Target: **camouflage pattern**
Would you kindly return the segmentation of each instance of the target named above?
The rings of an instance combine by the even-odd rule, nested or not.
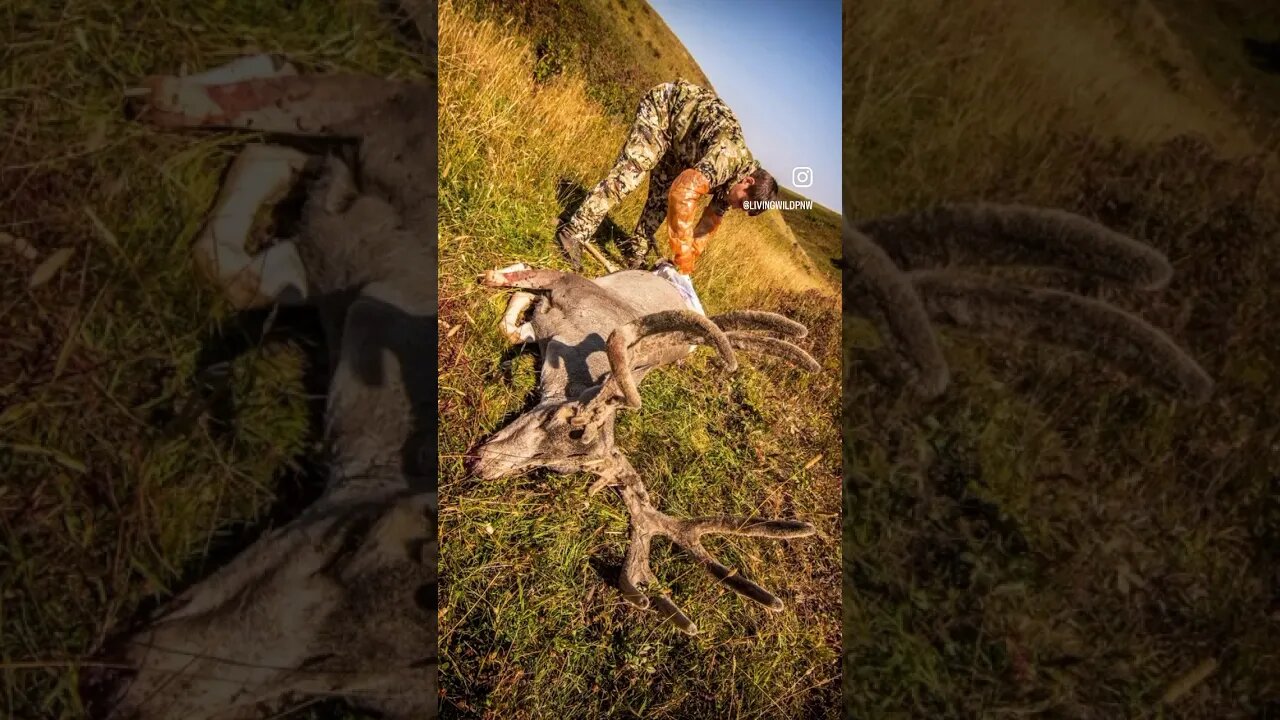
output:
[[[713,201],[722,212],[728,208],[727,190],[760,167],[746,145],[739,122],[727,105],[712,92],[685,80],[679,80],[654,87],[640,101],[632,127],[613,168],[592,190],[561,232],[562,242],[587,242],[610,210],[639,186],[647,175],[650,181],[648,198],[635,229],[630,247],[624,249],[633,265],[642,261],[666,215],[668,191],[676,177],[686,169],[696,168],[709,180]]]

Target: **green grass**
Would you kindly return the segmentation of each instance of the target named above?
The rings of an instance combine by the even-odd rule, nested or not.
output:
[[[1075,210],[1156,245],[1170,256],[1177,274],[1169,290],[1153,295],[1102,288],[1100,295],[1138,312],[1182,342],[1219,382],[1214,400],[1200,409],[1182,406],[1078,353],[993,338],[944,335],[954,379],[948,394],[931,404],[908,406],[870,373],[860,350],[877,342],[868,323],[847,320],[844,650],[843,698],[847,717],[966,717],[1040,713],[1055,717],[1268,717],[1277,711],[1280,636],[1275,621],[1278,441],[1276,276],[1280,211],[1271,147],[1235,114],[1221,86],[1174,87],[1141,24],[1122,24],[1101,4],[1079,1],[1029,4],[994,0],[966,4],[913,0],[866,4],[845,15],[845,168],[851,168],[844,211],[863,218],[940,201],[977,199],[1038,203]],[[1166,690],[1207,659],[1217,669],[1172,705],[1161,703]]]
[[[206,8],[186,3],[8,3],[0,11],[0,230],[28,240],[39,253],[34,262],[0,246],[0,622],[0,718],[79,718],[75,662],[155,599],[165,598],[226,560],[261,526],[300,510],[287,499],[308,496],[307,460],[318,451],[309,421],[306,353],[313,348],[283,314],[274,331],[263,333],[259,317],[240,323],[192,271],[188,248],[216,192],[220,175],[246,136],[157,133],[126,119],[121,91],[146,74],[205,69],[255,49],[285,53],[309,71],[345,69],[404,75],[421,63],[395,38],[376,1],[334,4],[303,0],[286,8],[255,2],[229,2]],[[72,249],[71,259],[45,285],[29,290],[27,282],[41,260],[63,247]]]
[[[812,327],[811,347],[825,371],[808,377],[768,361],[749,361],[731,377],[720,377],[704,358],[654,374],[643,386],[644,407],[619,421],[618,444],[633,459],[661,509],[676,515],[753,512],[804,517],[819,526],[819,536],[787,543],[752,541],[718,543],[713,550],[783,597],[787,610],[772,614],[725,591],[683,557],[659,547],[654,569],[703,632],[689,639],[651,613],[629,608],[595,568],[620,563],[628,518],[610,493],[588,498],[589,477],[545,474],[482,482],[465,476],[461,460],[468,449],[500,427],[531,398],[536,380],[533,354],[509,354],[497,326],[507,295],[475,284],[476,273],[518,261],[564,269],[553,235],[561,205],[555,190],[562,179],[590,186],[615,157],[626,127],[599,104],[586,77],[571,71],[537,81],[536,39],[447,6],[441,16],[441,379],[441,654],[445,709],[457,717],[651,717],[835,717],[839,668],[838,577],[838,307],[827,280],[809,275],[778,215],[727,219],[694,279],[711,311],[750,305],[784,311]],[[637,216],[642,190],[615,215],[624,227]]]
[[[813,263],[814,267],[830,274],[833,279],[838,279],[840,271],[830,260],[841,257],[841,236],[843,229],[843,220],[840,213],[827,208],[815,202],[811,209],[786,211],[786,223],[805,253]],[[798,201],[807,200],[803,196],[787,188],[780,188],[780,201]]]

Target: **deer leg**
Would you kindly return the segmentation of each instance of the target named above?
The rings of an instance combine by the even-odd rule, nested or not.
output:
[[[188,83],[208,86],[264,78],[290,76],[298,74],[296,68],[280,55],[257,54],[238,58],[220,66],[192,75],[181,78]]]
[[[309,156],[290,148],[268,145],[250,145],[233,162],[208,222],[195,243],[194,251],[197,267],[220,287],[233,305],[239,309],[258,307],[275,302],[301,302],[306,298],[308,286],[306,272],[295,245],[288,241],[279,242],[254,255],[248,253],[246,246],[255,216],[262,205],[280,198],[305,166]]]
[[[147,98],[145,120],[162,127],[193,127],[246,129],[300,136],[360,138],[379,118],[379,111],[386,108],[406,90],[407,84],[372,76],[350,75],[307,76],[292,74],[292,67],[284,63],[269,71],[263,56],[255,56],[193,77],[153,76],[144,79],[142,87],[131,93]]]
[[[207,94],[207,87],[267,78],[293,76],[298,74],[296,68],[279,55],[258,54],[239,58],[203,72],[185,76],[153,76],[144,80],[142,87],[127,92],[132,96],[148,97],[154,120],[160,112],[184,115],[190,118],[215,115],[218,109]]]
[[[520,262],[501,268],[490,270],[477,276],[477,280],[482,284],[491,287],[510,287],[507,278],[507,274],[512,274],[532,269],[525,263]]]
[[[517,263],[507,267],[488,271],[477,277],[480,283],[489,287],[512,287],[528,289],[546,289],[569,275],[561,271],[545,269],[535,269],[524,263]]]
[[[501,328],[508,339],[514,344],[522,344],[537,340],[530,322],[520,322],[523,315],[536,299],[535,295],[524,291],[520,291],[513,294],[501,322]]]

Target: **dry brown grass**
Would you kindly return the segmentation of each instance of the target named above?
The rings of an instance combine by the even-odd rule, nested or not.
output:
[[[695,60],[657,13],[643,0],[524,0],[518,4],[497,0],[460,0],[456,5],[470,14],[488,18],[523,36],[534,50],[533,74],[540,79],[566,74],[586,79],[589,96],[616,119],[628,121],[642,93],[654,85],[680,76],[705,86],[711,86]]]
[[[1063,133],[1080,133],[1141,143],[1157,142],[1188,133],[1202,135],[1232,154],[1260,149],[1217,90],[1201,87],[1190,94],[1173,89],[1154,61],[1138,53],[1122,36],[1116,21],[1086,1],[1023,3],[1012,0],[986,0],[961,6],[941,0],[914,0],[902,3],[871,3],[845,15],[845,155],[851,169],[848,214],[867,217],[915,200],[901,195],[905,188],[920,188],[920,197],[972,196],[1006,168],[1003,159],[1021,155],[1026,161],[1017,178],[998,178],[1041,189],[1053,188],[1074,166],[1073,150],[1052,140]]]

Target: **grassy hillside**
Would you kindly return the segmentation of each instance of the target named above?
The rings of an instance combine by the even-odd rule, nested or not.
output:
[[[812,209],[786,211],[786,223],[803,251],[816,269],[830,274],[834,280],[839,277],[839,269],[830,261],[841,257],[842,251],[840,244],[843,222],[841,214],[814,202]],[[780,190],[780,199],[784,201],[799,201],[808,199],[783,186]]]
[[[531,45],[534,53],[532,68],[534,79],[541,82],[566,72],[586,79],[586,95],[600,104],[612,119],[628,125],[643,93],[653,86],[680,77],[714,88],[690,54],[659,16],[644,0],[535,0],[519,3],[508,3],[495,0],[463,0],[457,4],[474,17],[487,18],[508,27]],[[817,206],[811,211],[789,211],[773,214],[766,232],[779,234],[783,242],[799,241],[801,264],[813,275],[836,278],[830,259],[840,257],[840,213]],[[783,189],[783,199],[805,199],[797,193]]]
[[[294,516],[319,489],[310,462],[318,451],[310,414],[324,381],[309,356],[320,349],[318,333],[305,314],[237,316],[193,272],[188,253],[230,159],[249,136],[158,133],[127,119],[120,92],[145,74],[204,69],[255,49],[283,53],[311,71],[356,70],[406,77],[422,73],[414,49],[399,42],[376,0],[345,3],[220,3],[216,11],[185,3],[5,3],[0,15],[0,231],[27,241],[36,251],[31,259],[0,244],[0,662],[0,718],[79,718],[76,662],[129,620],[229,559],[263,528]],[[29,282],[61,248],[71,251],[68,261],[36,288]],[[343,717],[338,708],[312,717]],[[309,708],[289,717],[311,717]]]
[[[1053,2],[888,0],[845,6],[844,110],[847,181],[845,212],[864,218],[946,200],[988,199],[1046,204],[1079,211],[1168,252],[1177,273],[1170,288],[1156,296],[1096,286],[1092,292],[1136,310],[1184,344],[1219,383],[1213,402],[1199,409],[1182,406],[1082,355],[1013,341],[946,334],[944,350],[953,367],[954,383],[945,397],[926,405],[899,403],[900,390],[877,382],[861,351],[877,342],[869,324],[850,318],[845,329],[849,384],[845,400],[845,706],[848,717],[962,717],[1033,714],[1072,718],[1157,717],[1214,718],[1272,717],[1277,711],[1280,634],[1275,623],[1280,453],[1276,295],[1280,208],[1272,149],[1213,78],[1220,72],[1171,44],[1222,46],[1238,41],[1215,24],[1185,25],[1157,15],[1119,14],[1112,4],[1067,0]],[[1191,17],[1213,13],[1211,3],[1179,3]]]
[[[810,273],[777,212],[753,219],[729,216],[693,277],[710,311],[749,306],[782,311],[810,325],[809,346],[825,370],[809,377],[765,360],[750,360],[732,377],[720,377],[703,356],[656,374],[643,385],[644,409],[620,417],[618,442],[637,465],[659,505],[678,514],[753,512],[805,516],[821,529],[816,537],[783,544],[764,541],[726,542],[715,549],[783,597],[788,609],[772,614],[726,593],[679,554],[662,552],[655,569],[703,632],[694,639],[627,605],[603,579],[600,569],[620,562],[628,520],[610,494],[588,498],[589,477],[545,474],[483,482],[464,475],[466,450],[502,426],[529,401],[536,381],[534,354],[510,351],[496,326],[508,296],[476,285],[476,273],[522,260],[536,266],[566,268],[552,234],[572,188],[592,185],[613,161],[627,126],[592,97],[590,79],[572,70],[539,79],[534,41],[506,26],[447,4],[441,9],[441,443],[441,657],[445,707],[456,717],[532,718],[539,717],[835,717],[839,669],[838,576],[838,302],[827,279]],[[625,228],[634,222],[644,195],[643,188],[614,215]]]
[[[1173,83],[1185,83],[1188,75],[1214,87],[1225,97],[1268,147],[1274,146],[1280,132],[1280,74],[1265,72],[1252,61],[1244,45],[1246,39],[1269,41],[1280,40],[1280,9],[1269,3],[1256,3],[1245,0],[1223,0],[1213,3],[1186,3],[1173,0],[1151,0],[1139,5],[1143,12],[1135,14],[1138,22],[1146,20],[1148,27],[1155,25],[1159,31],[1148,33],[1154,42],[1148,45],[1156,56],[1162,58],[1172,55],[1184,61],[1164,62]]]
[[[463,0],[457,5],[471,14],[507,23],[529,40],[534,53],[533,74],[541,80],[567,73],[586,78],[588,96],[603,106],[606,112],[621,120],[629,120],[644,90],[680,76],[709,88],[711,84],[692,57],[657,13],[643,0],[531,0],[514,4],[497,0]]]

